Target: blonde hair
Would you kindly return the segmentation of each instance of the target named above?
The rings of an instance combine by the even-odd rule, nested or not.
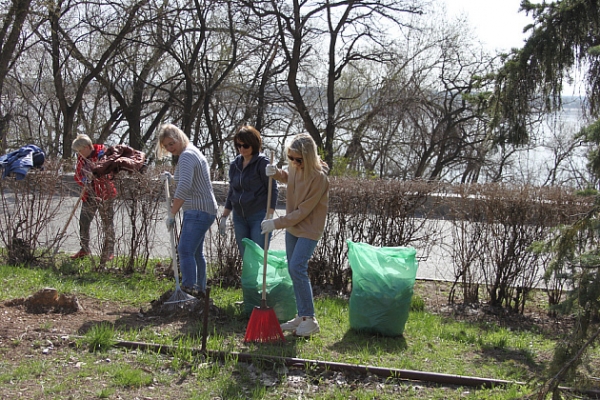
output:
[[[78,152],[83,149],[90,146],[93,146],[93,143],[89,136],[85,134],[80,134],[73,140],[72,145],[72,150],[76,152]]]
[[[295,136],[287,147],[286,153],[291,150],[301,155],[303,162],[303,174],[305,178],[315,172],[319,173],[324,169],[317,151],[316,143],[310,135],[306,133],[302,133]],[[290,163],[290,167],[295,167],[295,163]]]
[[[172,124],[163,124],[160,128],[158,134],[158,138],[155,151],[157,158],[161,158],[165,156],[168,152],[163,145],[163,141],[168,138],[170,138],[184,144],[185,148],[189,143],[189,139],[180,128]]]

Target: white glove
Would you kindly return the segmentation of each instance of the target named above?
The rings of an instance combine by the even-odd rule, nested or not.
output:
[[[168,230],[173,230],[175,225],[175,217],[173,214],[169,213],[169,216],[165,219],[165,223]]]
[[[266,166],[266,170],[265,172],[266,176],[270,176],[268,177],[275,175],[277,172],[277,168],[275,165],[269,164]]]
[[[220,221],[219,224],[219,233],[221,236],[225,236],[226,235],[226,231],[227,223],[228,216],[222,216]]]
[[[274,219],[266,219],[261,222],[261,234],[266,234],[272,232],[275,228]]]
[[[164,171],[164,172],[160,174],[160,180],[164,182],[165,181],[173,182],[174,179],[172,174],[170,172],[166,171]]]

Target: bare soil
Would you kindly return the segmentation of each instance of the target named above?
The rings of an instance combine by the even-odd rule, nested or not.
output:
[[[40,347],[55,349],[73,344],[67,337],[74,335],[82,335],[94,325],[105,322],[113,324],[120,329],[135,329],[151,326],[158,330],[185,332],[187,327],[197,326],[198,316],[204,308],[204,302],[190,303],[191,310],[180,312],[165,311],[164,302],[172,293],[165,293],[162,297],[146,307],[138,308],[114,302],[85,297],[78,298],[81,309],[76,312],[32,312],[20,302],[12,300],[0,304],[0,348],[4,366],[13,364],[16,368],[23,357],[39,355]],[[418,281],[415,286],[415,294],[424,299],[427,310],[454,319],[495,322],[507,327],[530,329],[536,327],[547,332],[558,333],[569,325],[569,321],[550,318],[542,307],[531,302],[530,308],[522,315],[511,314],[482,305],[472,306],[448,306],[447,299],[450,285],[444,282]],[[215,321],[222,317],[219,309],[211,305],[209,315]],[[366,384],[372,384],[372,377],[364,377]],[[4,391],[0,389],[0,398],[3,398]],[[21,398],[28,398],[26,394]]]
[[[49,333],[56,335],[83,335],[91,326],[104,322],[110,323],[120,328],[142,328],[149,325],[157,326],[178,324],[185,325],[191,321],[198,321],[198,315],[202,313],[203,302],[190,302],[191,310],[179,310],[184,312],[172,312],[172,308],[164,309],[164,301],[172,295],[170,291],[158,299],[144,307],[138,308],[119,303],[82,296],[77,298],[81,307],[80,311],[67,313],[59,312],[32,312],[13,298],[0,304],[0,313],[2,321],[0,328],[0,347],[4,342],[16,339],[23,340],[33,337],[37,339]],[[490,307],[484,304],[468,305],[449,305],[447,301],[450,284],[446,282],[430,281],[418,281],[415,285],[415,294],[424,299],[426,311],[460,320],[495,322],[504,327],[530,329],[534,326],[545,331],[561,332],[569,323],[569,319],[549,317],[539,299],[529,302],[529,306],[522,315],[508,312],[503,309]],[[214,317],[220,314],[216,307],[211,306],[209,315]]]
[[[466,304],[461,303],[449,304],[448,299],[452,284],[444,281],[416,281],[414,291],[418,295],[425,301],[425,309],[430,312],[445,317],[463,321],[495,323],[499,326],[516,330],[536,330],[551,336],[557,336],[569,329],[572,325],[573,319],[567,316],[551,316],[548,311],[546,294],[542,291],[531,291],[522,313],[513,312],[501,307],[494,307],[486,303]]]

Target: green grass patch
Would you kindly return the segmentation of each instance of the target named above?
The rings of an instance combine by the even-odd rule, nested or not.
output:
[[[0,300],[4,300],[21,297],[25,297],[45,287],[51,287],[63,293],[82,295],[104,300],[122,302],[135,306],[147,304],[157,298],[157,293],[163,293],[174,286],[172,281],[160,279],[150,274],[116,275],[82,271],[76,274],[65,274],[58,270],[19,267],[0,265],[0,279],[3,289],[0,295]]]
[[[104,352],[111,348],[116,343],[115,334],[115,329],[111,324],[105,323],[100,324],[94,325],[86,332],[84,340],[88,345],[90,351],[97,351]]]
[[[30,381],[40,396],[68,397],[80,386],[89,382],[90,386],[82,396],[89,398],[137,397],[141,393],[153,398],[228,398],[269,399],[289,398],[334,399],[456,398],[487,399],[516,398],[528,392],[528,387],[520,385],[482,390],[430,387],[422,393],[412,385],[390,378],[385,384],[355,385],[334,374],[309,369],[299,378],[287,369],[272,362],[240,363],[233,356],[224,361],[206,358],[193,351],[201,348],[201,319],[199,315],[197,320],[187,320],[184,326],[153,320],[136,328],[110,323],[93,323],[78,346],[61,349],[64,354],[47,357],[40,354],[44,342],[27,344],[30,354],[20,357],[17,365],[0,362],[0,385],[7,388]],[[555,338],[544,334],[541,329],[523,330],[509,329],[492,322],[466,322],[426,312],[426,300],[415,294],[403,336],[388,337],[356,332],[349,326],[349,300],[336,297],[318,297],[315,302],[316,314],[321,326],[321,333],[309,339],[286,336],[286,341],[267,345],[242,342],[249,319],[235,303],[244,299],[240,289],[211,287],[211,297],[220,311],[218,316],[209,318],[208,351],[249,353],[460,375],[474,376],[523,382],[540,376],[552,354]],[[59,271],[0,266],[0,279],[3,286],[2,300],[27,296],[44,287],[53,287],[63,293],[84,295],[129,306],[144,307],[174,286],[173,282],[139,274],[129,276],[83,272],[69,274]],[[172,346],[175,350],[169,354],[127,350],[113,346],[117,340],[147,342]],[[40,323],[36,328],[41,332],[48,332],[60,327],[60,321]],[[2,345],[2,355],[21,345],[21,338]],[[47,382],[43,389],[36,383],[42,376]],[[175,396],[170,387],[178,387],[182,391]],[[288,395],[290,385],[301,389]]]
[[[147,386],[152,384],[153,380],[151,375],[138,368],[134,368],[128,365],[118,365],[112,373],[112,379],[113,383],[117,386],[129,388],[138,388],[143,386]]]

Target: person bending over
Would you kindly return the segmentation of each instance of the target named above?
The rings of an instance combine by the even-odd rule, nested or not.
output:
[[[77,163],[74,179],[82,188],[82,204],[80,218],[80,250],[70,257],[75,260],[91,255],[90,242],[90,225],[98,211],[101,218],[104,235],[104,241],[101,253],[101,265],[113,259],[115,236],[113,221],[114,217],[114,209],[113,205],[117,192],[112,180],[112,174],[97,177],[91,172],[93,167],[103,156],[107,148],[102,144],[94,144],[88,135],[79,134],[72,143],[72,148],[77,154]]]

